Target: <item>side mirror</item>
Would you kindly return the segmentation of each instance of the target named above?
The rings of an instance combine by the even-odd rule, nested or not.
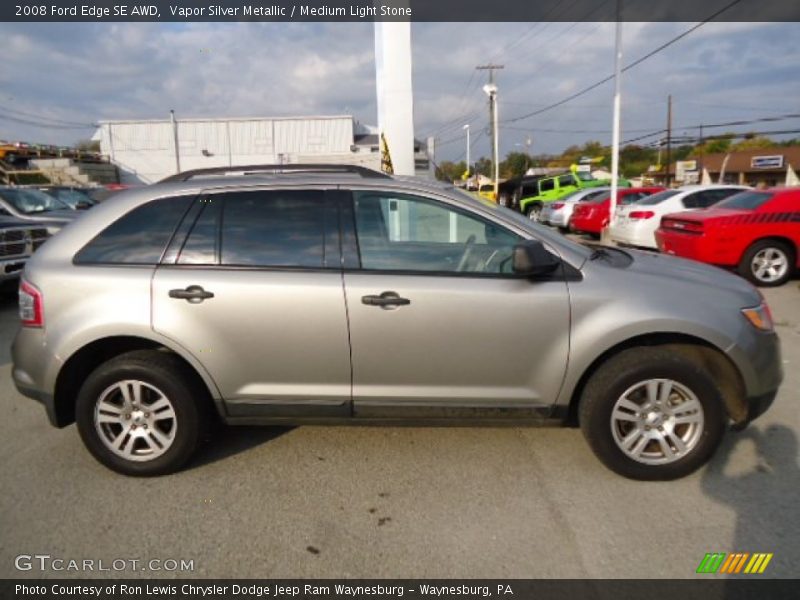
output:
[[[545,249],[544,245],[539,240],[529,240],[515,246],[513,250],[513,263],[512,261],[513,272],[519,275],[533,277],[546,275],[551,273],[559,267],[561,262],[558,258]]]
[[[92,204],[86,201],[78,201],[76,205],[76,209],[79,210],[85,210],[91,208]]]

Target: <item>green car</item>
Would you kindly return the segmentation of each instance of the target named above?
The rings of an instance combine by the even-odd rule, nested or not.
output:
[[[525,188],[525,194],[519,201],[521,212],[533,220],[537,220],[545,203],[553,202],[565,197],[578,190],[588,188],[606,186],[610,184],[610,180],[593,178],[587,173],[569,173],[540,179],[531,186]],[[618,186],[625,187],[630,187],[630,182],[620,177]]]

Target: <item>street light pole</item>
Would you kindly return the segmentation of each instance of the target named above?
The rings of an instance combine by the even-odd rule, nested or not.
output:
[[[621,72],[622,50],[621,40],[622,36],[621,7],[622,0],[617,0],[615,55],[615,91],[613,105],[612,161],[611,186],[608,226],[604,229],[605,237],[608,238],[608,230],[614,220],[618,197],[619,159],[621,107]]]

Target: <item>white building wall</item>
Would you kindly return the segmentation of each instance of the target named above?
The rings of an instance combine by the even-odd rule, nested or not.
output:
[[[181,171],[220,166],[309,162],[362,163],[351,149],[353,142],[353,119],[349,116],[263,119],[178,119],[178,146]],[[101,152],[109,156],[112,162],[119,166],[123,183],[153,183],[176,172],[176,160],[172,125],[169,120],[155,121],[127,121],[101,122]]]

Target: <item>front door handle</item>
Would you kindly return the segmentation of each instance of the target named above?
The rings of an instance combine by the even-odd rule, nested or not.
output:
[[[204,290],[201,286],[195,285],[191,285],[184,289],[171,289],[168,294],[170,298],[180,299],[184,299],[193,304],[200,303],[207,299],[215,297],[213,293]]]
[[[378,295],[366,295],[362,297],[362,303],[370,306],[393,307],[408,305],[412,302],[408,299],[400,297],[396,292],[390,291],[386,291]]]

